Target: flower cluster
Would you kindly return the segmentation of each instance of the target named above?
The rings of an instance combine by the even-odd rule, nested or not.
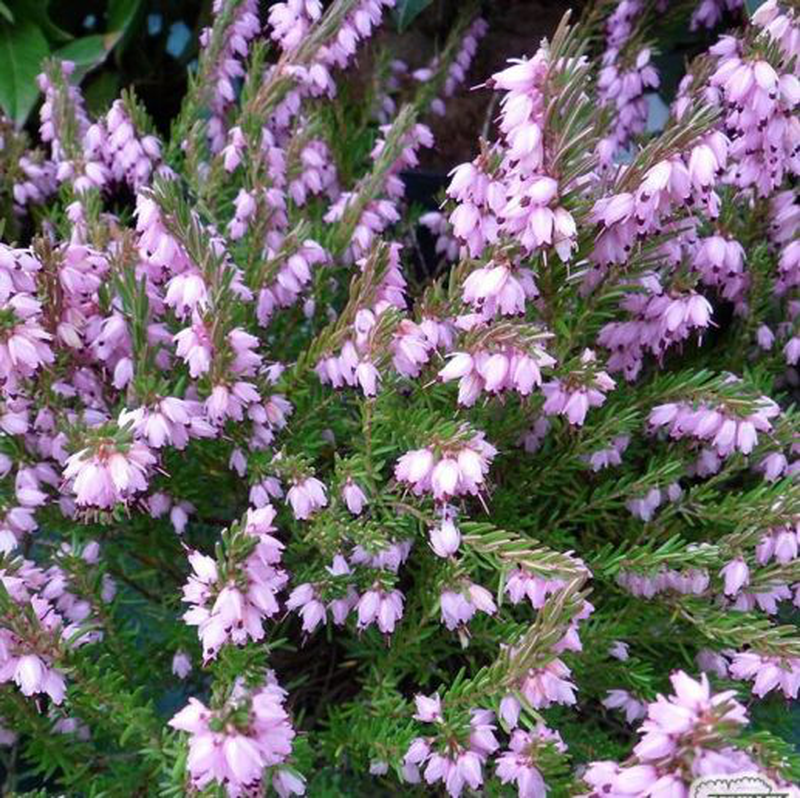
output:
[[[660,593],[673,591],[677,593],[689,595],[702,595],[709,588],[710,580],[708,573],[700,569],[690,569],[683,571],[672,569],[661,569],[655,573],[643,574],[626,571],[622,571],[618,577],[619,584],[636,596],[649,599]]]
[[[492,76],[488,85],[504,92],[499,126],[504,139],[472,163],[462,164],[454,170],[447,194],[459,203],[449,218],[456,236],[464,241],[472,257],[479,257],[487,246],[506,236],[516,239],[529,254],[552,245],[562,260],[570,259],[576,233],[575,222],[571,214],[560,202],[560,194],[566,188],[559,185],[558,174],[548,174],[549,159],[545,154],[545,99],[548,82],[556,71],[546,48],[541,48],[530,60],[523,60]]]
[[[0,683],[14,682],[25,697],[45,693],[56,706],[64,702],[67,686],[64,667],[68,651],[99,640],[103,635],[84,626],[92,621],[100,605],[114,600],[116,586],[112,579],[105,574],[94,595],[80,595],[67,562],[78,563],[79,568],[96,565],[99,557],[99,545],[90,542],[79,553],[64,543],[61,552],[63,563],[56,562],[45,570],[28,560],[17,558],[10,560],[0,573],[0,582],[3,592],[3,620],[0,624]]]
[[[739,652],[733,654],[732,660],[728,667],[729,674],[734,678],[744,680],[753,681],[753,694],[761,698],[773,690],[780,689],[786,698],[796,699],[800,688],[800,657],[786,659],[762,655],[755,652]]]
[[[287,609],[297,611],[302,617],[304,633],[311,634],[319,624],[327,622],[329,612],[334,625],[342,626],[352,612],[356,613],[356,629],[363,630],[374,624],[384,635],[393,634],[397,622],[403,617],[404,599],[401,591],[385,587],[383,578],[388,571],[396,574],[410,550],[410,544],[393,544],[372,557],[364,549],[356,546],[349,561],[341,554],[335,555],[331,566],[326,566],[325,578],[313,583],[303,583],[294,588],[286,603]],[[366,566],[367,572],[379,578],[360,595],[351,581],[358,566]],[[322,597],[326,593],[332,593],[328,601]]]
[[[705,775],[728,775],[758,771],[757,766],[745,752],[727,744],[726,734],[747,722],[746,709],[735,700],[732,691],[712,694],[706,676],[697,681],[681,671],[670,676],[675,693],[669,697],[660,696],[647,707],[647,718],[641,726],[640,739],[634,749],[634,762],[623,765],[608,761],[592,763],[583,779],[593,788],[590,797],[611,794],[623,796],[654,795],[688,796],[691,779]]]
[[[724,407],[715,407],[704,404],[672,403],[657,406],[650,412],[649,423],[653,429],[665,428],[671,438],[680,439],[687,437],[710,443],[720,457],[725,457],[736,451],[749,455],[758,443],[758,432],[769,433],[772,428],[771,420],[780,413],[780,409],[773,401],[766,397],[761,397],[757,410],[745,416],[740,417],[733,414]]]
[[[208,125],[208,135],[212,149],[217,152],[224,146],[226,125],[225,114],[235,100],[235,82],[245,74],[242,61],[248,54],[250,43],[260,31],[257,2],[253,0],[244,0],[236,5],[229,23],[222,31],[207,27],[200,35],[200,44],[208,52],[208,72],[207,79],[209,83],[211,118]],[[214,7],[215,13],[220,14],[227,10],[223,0],[215,0]]]
[[[598,94],[601,102],[614,108],[615,127],[607,142],[615,150],[626,147],[631,139],[645,130],[648,108],[646,93],[648,89],[653,90],[658,89],[660,82],[658,74],[651,62],[651,50],[645,47],[638,52],[634,61],[627,69],[621,65],[618,51],[612,48],[606,51],[603,58],[605,64],[599,75],[598,82]]]
[[[458,403],[468,407],[474,404],[482,393],[496,394],[506,390],[513,390],[523,396],[529,396],[534,388],[542,384],[542,369],[554,365],[556,361],[540,347],[531,342],[525,350],[511,345],[501,349],[493,347],[491,339],[477,342],[472,352],[454,352],[446,366],[439,373],[439,378],[444,382],[459,379]]]
[[[737,164],[731,178],[739,188],[754,188],[762,196],[767,196],[783,182],[786,170],[797,175],[796,141],[799,134],[797,116],[791,112],[800,102],[800,80],[786,68],[788,60],[795,54],[797,44],[791,45],[793,20],[780,14],[777,2],[766,3],[753,19],[754,25],[760,30],[758,38],[778,40],[779,55],[775,66],[752,51],[748,53],[736,37],[724,37],[710,50],[717,60],[716,69],[709,79],[710,90],[726,108],[725,127],[732,139],[729,156]],[[786,44],[772,33],[782,28],[789,34]]]
[[[496,767],[497,775],[502,784],[515,783],[520,798],[533,798],[545,794],[547,789],[544,779],[537,766],[537,757],[550,746],[563,755],[568,749],[558,733],[548,728],[540,721],[530,733],[517,729],[512,733],[509,743],[509,748],[498,756]]]
[[[571,425],[579,426],[584,423],[589,408],[602,406],[605,401],[605,393],[615,388],[615,383],[606,372],[598,369],[594,365],[596,358],[594,352],[587,349],[581,354],[579,368],[569,372],[564,378],[545,383],[541,388],[546,400],[541,411],[546,415],[563,415]]]
[[[436,733],[431,737],[421,737],[414,740],[405,755],[404,779],[415,784],[420,781],[422,776],[428,785],[442,782],[449,795],[458,798],[466,786],[474,790],[479,789],[484,782],[483,767],[488,757],[497,751],[499,744],[494,734],[495,729],[493,712],[477,709],[471,711],[469,721],[462,733],[465,737],[464,742],[450,741],[444,743],[444,747],[439,747]],[[444,721],[440,697],[436,694],[430,697],[419,695],[415,698],[417,711],[414,716],[418,721],[441,728]]]
[[[220,708],[210,709],[194,698],[169,721],[171,727],[190,734],[187,764],[193,789],[202,790],[214,784],[224,787],[227,795],[233,798],[249,794],[271,780],[272,785],[281,796],[305,794],[303,780],[281,765],[291,753],[295,733],[284,705],[286,693],[278,684],[273,674],[268,672],[263,685],[251,690],[240,683],[236,685],[227,701]]]
[[[621,304],[632,318],[626,321],[612,322],[603,327],[597,341],[610,352],[608,367],[611,372],[622,371],[626,378],[633,381],[642,369],[644,357],[647,352],[661,360],[669,347],[686,340],[696,331],[703,332],[711,323],[712,307],[705,297],[695,292],[684,294],[665,292],[658,277],[652,274],[641,278],[640,284],[644,292],[629,294]]]
[[[213,659],[222,645],[229,641],[241,646],[249,639],[259,641],[264,637],[263,620],[275,615],[280,609],[275,595],[287,584],[288,574],[279,567],[283,545],[273,536],[275,511],[269,504],[256,510],[249,510],[241,525],[233,528],[228,536],[229,555],[226,561],[218,564],[214,558],[196,551],[189,553],[189,562],[194,572],[183,589],[183,600],[193,606],[183,616],[187,624],[197,626],[205,660]]]
[[[435,499],[439,501],[462,495],[476,495],[483,485],[491,463],[497,452],[480,433],[464,439],[444,443],[435,450],[428,448],[409,451],[400,458],[395,469],[395,476],[398,481],[409,484],[415,494],[432,493]]]

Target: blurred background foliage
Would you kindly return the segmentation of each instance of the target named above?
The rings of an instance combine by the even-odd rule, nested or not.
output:
[[[146,97],[149,109],[159,124],[166,123],[175,114],[185,89],[187,72],[196,56],[199,30],[210,15],[211,0],[71,0],[64,2],[41,0],[0,0],[0,63],[5,66],[0,72],[0,108],[21,127],[31,115],[39,96],[35,80],[44,58],[51,54],[75,62],[77,78],[82,80],[89,111],[104,110],[125,86],[133,86],[141,96]]]
[[[196,64],[198,35],[210,19],[213,0],[0,0],[0,108],[16,125],[34,131],[38,123],[35,111],[40,94],[35,79],[45,58],[53,55],[74,61],[90,113],[103,113],[123,88],[132,87],[162,134],[167,134],[185,91],[188,74]],[[534,52],[541,38],[551,34],[563,13],[570,8],[578,17],[588,4],[587,0],[484,0],[482,11],[490,23],[489,34],[481,45],[468,85],[474,85],[502,67],[507,59]],[[368,53],[385,47],[414,66],[422,66],[446,36],[463,0],[397,0],[392,22],[373,42],[358,64],[368,72],[372,61]],[[423,167],[440,173],[472,157],[476,133],[489,128],[489,92],[464,91],[450,101],[447,118],[433,120],[434,135],[443,145],[438,153],[426,154]],[[684,11],[697,0],[675,0],[663,21],[656,44],[656,62],[663,80],[654,114],[662,117],[688,60],[709,44],[708,32],[689,33]],[[262,20],[275,0],[261,0]],[[749,10],[763,0],[746,0]],[[613,0],[600,0],[599,5],[613,6]]]
[[[76,62],[76,78],[83,81],[89,111],[101,111],[117,96],[121,88],[133,85],[139,96],[145,97],[151,113],[162,127],[174,115],[185,88],[187,68],[191,68],[197,53],[198,33],[210,16],[212,0],[34,0],[0,0],[0,63],[6,66],[0,72],[0,109],[19,126],[23,126],[35,107],[39,94],[35,79],[45,58],[52,55]],[[394,16],[397,29],[403,32],[434,0],[399,0]]]

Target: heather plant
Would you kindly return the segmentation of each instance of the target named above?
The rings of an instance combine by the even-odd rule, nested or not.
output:
[[[599,2],[491,77],[468,72],[488,24],[466,3],[432,62],[407,64],[367,43],[394,0],[286,0],[261,11],[255,0],[216,0],[182,109],[165,141],[129,90],[96,119],[89,114],[68,62],[49,61],[38,79],[43,98],[36,141],[3,121],[0,191],[9,208],[0,245],[0,607],[0,747],[8,794],[115,796],[375,795],[686,796],[697,777],[758,774],[796,796],[800,764],[783,722],[800,690],[800,519],[798,414],[794,407],[800,357],[800,118],[800,17],[785,0],[769,0],[752,13],[735,0]],[[475,84],[496,95],[495,124],[475,133],[475,159],[455,167],[434,211],[405,201],[407,176],[435,143],[426,122],[458,89]],[[648,97],[659,84],[658,39],[664,20],[707,33],[712,45],[689,62],[662,130],[648,124]]]

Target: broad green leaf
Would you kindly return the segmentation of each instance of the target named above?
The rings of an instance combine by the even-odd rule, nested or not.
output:
[[[756,11],[766,0],[745,0],[746,9],[748,13],[751,18]]]
[[[74,38],[70,33],[62,29],[51,20],[47,9],[51,4],[50,0],[4,0],[11,8],[17,21],[26,19],[40,27],[48,40],[55,44],[67,42]]]
[[[36,78],[40,71],[42,62],[49,54],[49,47],[40,27],[27,19],[21,19],[13,26],[0,20],[0,100],[0,105],[8,116],[20,127],[25,122],[39,95]]]
[[[10,8],[4,2],[0,2],[0,15],[4,18],[10,23],[14,23],[14,16]]]
[[[57,25],[52,20],[44,10],[39,18],[39,23],[48,39],[55,44],[72,41],[74,36]]]
[[[56,51],[55,55],[63,60],[68,60],[74,62],[76,66],[73,79],[79,82],[89,72],[104,62],[110,52],[120,39],[121,33],[117,32],[103,34],[94,34],[77,39]]]
[[[397,27],[400,32],[404,31],[418,15],[428,7],[432,2],[432,0],[400,0],[396,6],[394,14]]]
[[[132,38],[144,7],[143,0],[110,0],[107,15],[107,30],[119,32],[121,36],[120,41],[117,46],[118,51],[117,58],[120,51],[124,50]]]
[[[109,30],[123,32],[133,23],[142,5],[142,0],[110,0],[108,5],[107,20]]]

